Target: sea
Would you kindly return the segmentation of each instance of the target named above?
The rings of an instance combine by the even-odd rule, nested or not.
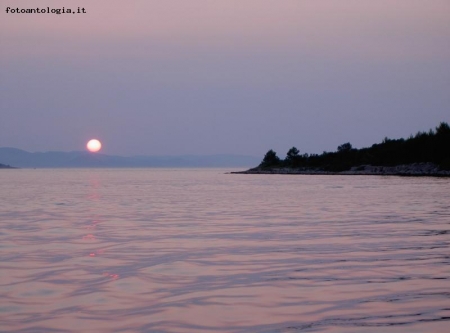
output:
[[[265,332],[450,332],[450,179],[425,177],[293,175],[233,175],[230,169],[149,169],[36,169],[0,170],[0,332],[7,332]]]

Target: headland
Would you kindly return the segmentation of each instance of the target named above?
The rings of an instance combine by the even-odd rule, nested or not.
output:
[[[382,142],[366,148],[356,149],[348,142],[338,146],[336,152],[324,152],[320,154],[303,154],[295,147],[290,148],[284,159],[280,159],[274,150],[269,150],[265,155],[261,163],[256,167],[245,171],[231,172],[233,174],[270,174],[325,175],[352,175],[419,176],[450,177],[450,126],[443,121],[435,130],[431,129],[427,132],[420,132],[405,139],[393,139],[385,138]]]

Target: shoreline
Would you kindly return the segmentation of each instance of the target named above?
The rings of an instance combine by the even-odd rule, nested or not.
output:
[[[440,170],[438,166],[432,163],[413,163],[413,164],[390,166],[378,166],[364,165],[352,167],[350,170],[342,171],[327,171],[320,168],[292,168],[282,167],[278,168],[274,167],[270,168],[257,167],[244,171],[230,172],[230,174],[268,174],[291,175],[360,175],[365,176],[369,175],[382,176],[425,177],[450,177],[450,170]]]

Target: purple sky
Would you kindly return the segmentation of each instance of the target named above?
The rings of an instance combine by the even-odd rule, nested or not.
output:
[[[363,147],[382,140],[385,136],[397,138],[434,127],[441,121],[450,122],[450,0],[337,0],[333,1],[271,0],[157,0],[106,1],[0,0],[0,147],[9,146],[31,151],[82,150],[89,139],[94,137],[102,140],[104,153],[123,155],[160,155],[233,153],[261,156],[269,149],[275,149],[282,158],[293,144],[303,152],[316,153],[335,150],[339,144],[349,141],[356,147]],[[7,6],[15,8],[60,7],[72,8],[85,7],[87,15],[5,14]]]

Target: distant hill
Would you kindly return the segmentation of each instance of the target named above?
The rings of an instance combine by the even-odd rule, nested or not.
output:
[[[9,165],[1,164],[0,162],[0,169],[13,169],[15,168]]]
[[[0,162],[22,168],[61,168],[122,167],[245,167],[253,165],[259,162],[259,158],[250,156],[236,155],[209,155],[155,156],[138,156],[128,157],[108,155],[80,151],[64,152],[37,152],[33,153],[15,148],[4,147],[0,149]]]
[[[352,170],[366,170],[365,166],[380,166],[392,169],[394,173],[398,172],[392,167],[404,165],[420,164],[422,169],[432,169],[446,174],[450,167],[450,126],[443,121],[435,130],[431,129],[427,132],[420,132],[405,139],[393,139],[385,138],[382,143],[374,144],[369,148],[354,149],[349,142],[340,145],[335,152],[324,152],[320,154],[301,154],[297,147],[292,147],[287,153],[285,159],[280,159],[273,150],[269,150],[258,167],[251,169],[247,173],[295,173],[322,172],[344,172]],[[420,173],[416,166],[410,169],[416,173]]]

